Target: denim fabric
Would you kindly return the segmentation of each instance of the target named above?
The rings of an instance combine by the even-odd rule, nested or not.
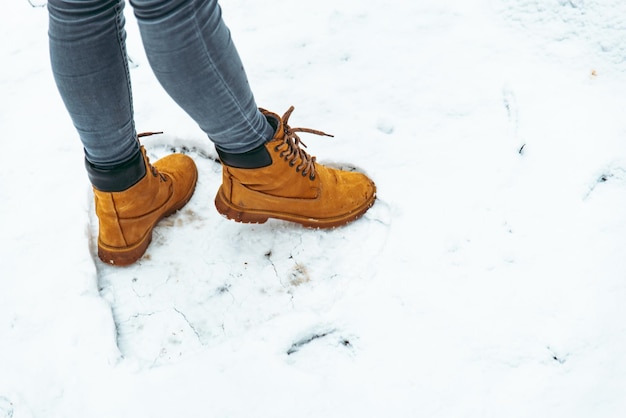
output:
[[[198,124],[220,150],[235,153],[245,153],[270,140],[275,131],[258,109],[237,51],[221,15],[221,10],[217,0],[130,0],[139,25],[142,40],[150,65],[163,88]],[[49,0],[49,34],[51,65],[57,86],[83,144],[88,161],[103,168],[117,166],[133,158],[139,150],[133,118],[133,101],[125,43],[124,0]]]

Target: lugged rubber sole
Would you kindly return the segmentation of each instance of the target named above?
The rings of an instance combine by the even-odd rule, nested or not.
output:
[[[144,255],[152,239],[152,235],[153,225],[139,242],[132,246],[120,248],[105,246],[107,245],[98,241],[98,256],[104,263],[117,266],[126,266],[132,264]],[[157,220],[157,224],[162,219],[167,216],[163,216]]]
[[[332,228],[342,226],[355,220],[362,216],[374,203],[376,198],[376,193],[374,192],[371,198],[362,205],[351,212],[340,216],[322,219],[281,212],[242,208],[229,201],[224,192],[222,187],[220,187],[215,198],[215,205],[218,212],[228,219],[242,223],[255,223],[260,224],[264,223],[270,218],[278,219],[297,223],[310,228]]]

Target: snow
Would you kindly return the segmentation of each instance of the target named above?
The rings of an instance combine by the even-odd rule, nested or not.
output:
[[[224,15],[241,54],[259,105],[281,114],[292,104],[296,107],[290,123],[334,133],[335,139],[304,136],[309,151],[325,163],[366,171],[378,184],[378,202],[359,222],[329,231],[312,230],[277,221],[248,226],[225,220],[214,210],[213,199],[221,180],[215,152],[196,125],[165,95],[148,68],[130,6],[127,15],[137,127],[141,131],[162,130],[166,133],[143,140],[152,161],[172,151],[187,153],[198,163],[200,175],[196,194],[183,210],[159,224],[146,256],[129,268],[108,267],[93,257],[97,227],[80,145],[54,85],[47,58],[47,13],[39,0],[6,3],[0,19],[0,127],[0,418],[63,417],[236,417],[621,417],[626,409],[626,256],[626,121],[626,2],[615,0],[350,1],[272,2],[272,7],[250,0],[222,0]]]

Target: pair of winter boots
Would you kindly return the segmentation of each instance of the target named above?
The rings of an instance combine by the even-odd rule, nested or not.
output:
[[[227,218],[243,223],[263,223],[272,218],[295,222],[307,227],[330,228],[343,225],[356,219],[366,212],[374,203],[376,190],[374,183],[364,174],[335,169],[317,163],[315,159],[303,150],[298,131],[326,135],[322,132],[303,128],[292,128],[287,124],[293,106],[282,117],[262,109],[263,114],[277,128],[273,139],[256,149],[244,154],[231,154],[218,150],[223,170],[223,180],[215,198],[215,205],[218,211]],[[159,221],[182,208],[192,198],[197,178],[197,169],[193,159],[183,154],[169,155],[151,164],[143,147],[136,161],[112,173],[99,170],[87,162],[87,171],[94,185],[95,209],[99,222],[98,255],[105,263],[121,266],[132,264],[144,254],[152,238],[152,230]],[[120,188],[115,178],[129,178],[128,173],[138,173],[139,181]]]

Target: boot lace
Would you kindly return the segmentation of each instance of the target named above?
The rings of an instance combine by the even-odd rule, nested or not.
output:
[[[292,167],[296,166],[296,172],[301,172],[303,177],[308,175],[311,180],[315,180],[315,167],[316,157],[308,154],[303,148],[306,148],[306,144],[301,140],[297,133],[302,132],[323,136],[334,137],[322,131],[306,128],[293,128],[288,125],[289,118],[294,109],[292,105],[282,117],[282,122],[284,133],[282,143],[277,145],[274,149],[276,152],[280,152],[279,156],[290,162],[288,164]],[[296,165],[299,159],[300,163]]]
[[[166,182],[167,182],[167,177],[163,174],[158,171],[149,161],[149,159],[146,154],[147,165],[151,172],[154,178],[155,177],[159,177],[161,181]],[[139,138],[153,135],[162,134],[163,134],[162,130],[157,132],[146,132],[138,133],[137,136]]]

